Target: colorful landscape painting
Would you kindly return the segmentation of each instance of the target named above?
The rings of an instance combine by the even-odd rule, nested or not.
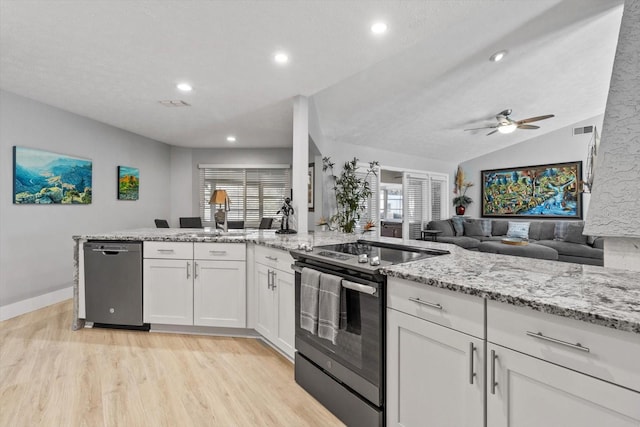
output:
[[[13,151],[14,178],[13,197],[13,204],[90,204],[92,200],[92,160],[84,159],[36,149],[14,146]]]
[[[138,200],[139,194],[139,169],[137,168],[122,166],[118,166],[118,199],[123,200]]]
[[[481,171],[482,185],[482,217],[517,217],[582,218],[582,194],[579,190],[582,177],[582,162],[567,163],[531,166],[516,168],[489,170]]]

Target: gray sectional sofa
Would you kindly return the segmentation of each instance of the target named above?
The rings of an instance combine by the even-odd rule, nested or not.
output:
[[[560,261],[603,266],[603,239],[586,236],[582,234],[584,226],[583,221],[549,220],[521,220],[475,219],[459,217],[455,217],[451,219],[428,222],[427,229],[442,231],[437,237],[438,242],[451,243],[469,250],[475,250],[485,252],[498,253],[542,259],[556,259]],[[525,222],[529,223],[528,237],[529,245],[515,247],[501,243],[502,239],[506,238],[509,227],[509,222]]]

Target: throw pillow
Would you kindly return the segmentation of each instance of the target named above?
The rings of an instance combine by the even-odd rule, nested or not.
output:
[[[568,228],[569,222],[565,221],[559,221],[555,223],[554,238],[555,240],[564,241],[565,238],[567,234],[567,230]]]
[[[490,237],[492,232],[492,221],[489,219],[480,219],[479,222],[482,230],[482,234],[481,235],[486,237]]]
[[[503,220],[493,220],[492,223],[492,235],[495,236],[505,236],[508,230],[508,222]]]
[[[455,236],[462,236],[464,233],[464,225],[463,227],[464,218],[459,216],[455,216],[451,218],[451,219],[455,232]]]
[[[549,222],[543,222],[542,226],[540,231],[539,240],[554,240],[555,227],[555,223],[553,221]]]
[[[467,236],[482,236],[483,234],[482,228],[479,222],[477,221],[469,220],[465,220],[464,223],[464,235]]]
[[[528,236],[530,224],[529,222],[513,222],[509,221],[508,226],[507,237],[517,238],[528,239]]]
[[[577,222],[573,222],[569,223],[568,222],[567,233],[564,239],[565,243],[566,242],[581,244],[587,244],[587,236],[583,235],[584,225],[585,224],[581,221]]]

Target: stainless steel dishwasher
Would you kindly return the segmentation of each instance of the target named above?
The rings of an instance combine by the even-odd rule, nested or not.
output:
[[[84,244],[84,250],[86,321],[94,322],[94,326],[130,327],[136,329],[149,329],[143,324],[142,301],[142,242],[122,241],[89,241]]]

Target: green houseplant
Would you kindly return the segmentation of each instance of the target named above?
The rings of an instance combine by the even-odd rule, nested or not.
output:
[[[330,222],[337,224],[338,228],[346,233],[351,233],[355,231],[356,223],[360,220],[362,212],[365,208],[365,204],[367,200],[372,194],[371,187],[368,179],[371,174],[376,175],[376,167],[380,164],[376,161],[370,162],[365,174],[358,174],[358,159],[354,157],[353,160],[345,162],[342,171],[339,176],[335,175],[333,169],[335,164],[331,162],[330,157],[323,157],[323,172],[329,172],[333,180],[333,189],[335,193],[337,209],[337,213],[330,217]]]
[[[464,172],[460,166],[458,166],[455,176],[455,181],[454,192],[457,196],[453,198],[452,202],[456,209],[456,215],[464,215],[467,206],[469,206],[473,201],[470,197],[466,195],[467,190],[475,184],[469,181],[465,181],[465,177]]]

